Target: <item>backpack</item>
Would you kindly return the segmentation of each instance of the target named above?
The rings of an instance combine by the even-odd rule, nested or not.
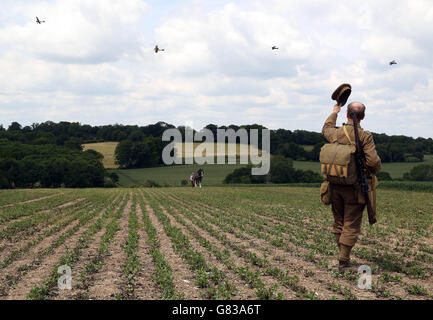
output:
[[[353,185],[357,183],[358,179],[358,174],[355,156],[356,150],[356,145],[350,138],[347,132],[346,126],[343,126],[344,132],[350,143],[351,144],[341,144],[337,142],[337,138],[333,143],[326,143],[321,149],[319,158],[321,165],[321,171],[327,181],[333,184],[346,185]]]

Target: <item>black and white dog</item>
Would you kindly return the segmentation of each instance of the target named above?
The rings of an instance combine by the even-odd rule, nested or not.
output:
[[[196,172],[191,174],[190,179],[190,180],[192,187],[197,187],[197,184],[201,189],[202,180],[204,173],[204,172],[201,168]]]

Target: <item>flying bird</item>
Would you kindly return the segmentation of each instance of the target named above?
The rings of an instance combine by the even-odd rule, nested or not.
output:
[[[45,21],[38,20],[40,19],[36,16],[36,23],[38,24],[45,23]]]
[[[154,51],[156,52],[154,53],[158,53],[158,51],[163,51],[166,49],[161,49],[157,46],[159,45],[155,45]]]
[[[390,62],[389,61],[389,65],[397,64],[398,63],[394,60]]]
[[[279,49],[278,47],[274,46],[272,46],[272,50]]]

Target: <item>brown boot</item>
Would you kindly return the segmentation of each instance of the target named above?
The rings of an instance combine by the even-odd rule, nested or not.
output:
[[[339,258],[339,273],[343,273],[347,270],[351,272],[356,272],[350,263],[350,253],[352,249],[352,247],[340,243]]]
[[[345,273],[343,272],[348,271],[352,273],[356,273],[357,271],[355,267],[351,265],[350,261],[345,261],[339,260],[339,264],[338,269],[340,273]]]

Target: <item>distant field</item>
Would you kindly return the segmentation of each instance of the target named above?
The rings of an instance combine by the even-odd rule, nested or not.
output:
[[[404,173],[408,172],[414,167],[417,165],[422,164],[419,162],[407,162],[403,163],[384,163],[383,166],[382,171],[386,171],[390,174],[392,178],[402,178]],[[426,155],[425,157],[424,155],[424,161],[421,163],[429,164],[433,164],[433,155]]]
[[[169,167],[147,168],[116,171],[120,173],[122,186],[127,185],[134,184],[134,180],[140,183],[148,179],[157,181],[159,183],[167,183],[171,185],[180,185],[180,180],[184,179],[186,171],[186,178],[193,171],[198,169],[199,165],[187,165],[178,167]],[[90,149],[96,150],[104,155],[103,163],[105,168],[112,169],[117,169],[118,167],[114,162],[114,151],[118,142],[104,142],[100,143],[83,144],[85,150]],[[213,185],[217,184],[221,184],[226,175],[242,165],[206,165],[209,169],[204,171],[210,172],[211,176],[207,179],[209,183]],[[404,173],[409,171],[421,162],[404,162],[402,163],[383,163],[382,171],[388,172],[392,178],[402,178]],[[310,170],[320,173],[320,165],[318,162],[304,161],[293,161],[295,169]],[[423,163],[433,164],[433,155],[425,155]],[[236,154],[241,155],[240,145],[236,144]],[[190,157],[191,153],[187,151],[182,153],[183,156]],[[229,144],[226,144],[226,154],[228,150]],[[194,149],[200,144],[194,143]],[[216,144],[214,148],[216,155]],[[304,146],[305,149],[311,146]]]
[[[293,161],[293,166],[294,164],[295,169],[310,170],[320,173],[320,164],[319,162],[305,161]]]
[[[84,150],[92,149],[99,152],[104,155],[103,163],[104,167],[108,169],[114,169],[119,167],[115,164],[115,160],[114,153],[118,142],[101,142],[97,143],[89,143],[83,145]],[[250,155],[250,148],[245,145],[236,144],[231,144],[225,143],[225,149],[224,154],[228,154],[230,147],[230,151],[232,150],[231,148],[235,147],[235,153],[237,156],[246,155]],[[184,158],[188,158],[193,157],[193,151],[189,148],[185,148],[185,143],[178,143],[174,145],[178,151],[178,154]],[[204,143],[203,144],[196,142],[193,145],[193,150],[195,150],[200,144],[202,148],[206,148],[201,155],[206,156],[207,153],[204,151],[212,151],[212,147],[215,156],[220,155],[217,151],[217,144]],[[256,151],[260,157],[261,154],[261,150]],[[251,150],[257,150],[256,148]]]
[[[207,150],[211,151],[213,150],[214,155],[227,154],[228,156],[229,148],[231,153],[233,148],[236,148],[234,153],[238,156],[243,155],[249,155],[250,153],[250,147],[252,148],[251,150],[256,150],[258,149],[252,146],[238,144],[228,143],[225,144],[225,149],[224,153],[218,153],[217,147],[217,143],[204,143],[194,142],[193,147],[194,152],[199,145]],[[185,158],[193,157],[193,152],[190,147],[185,148],[186,144],[184,143],[176,143],[175,146],[178,150],[182,150],[182,156]],[[203,152],[202,155],[206,157],[206,152]],[[261,155],[261,150],[258,150],[258,154]]]
[[[301,146],[305,149],[304,150],[308,152],[313,150],[314,146],[310,145],[303,145]]]
[[[101,142],[99,143],[94,143],[84,144],[83,146],[85,151],[86,150],[91,149],[101,153],[104,157],[103,162],[104,167],[107,168],[115,168],[119,167],[115,164],[114,152],[118,142]]]
[[[193,171],[197,171],[199,168],[203,168],[205,174],[203,180],[203,185],[221,185],[225,177],[235,169],[245,166],[240,164],[228,165],[230,164],[222,165],[188,165],[170,166],[150,168],[119,170],[114,170],[119,176],[119,182],[122,187],[127,187],[133,185],[141,186],[148,180],[153,180],[160,184],[168,184],[171,186],[180,186],[183,179],[186,179],[189,183],[189,177]]]

